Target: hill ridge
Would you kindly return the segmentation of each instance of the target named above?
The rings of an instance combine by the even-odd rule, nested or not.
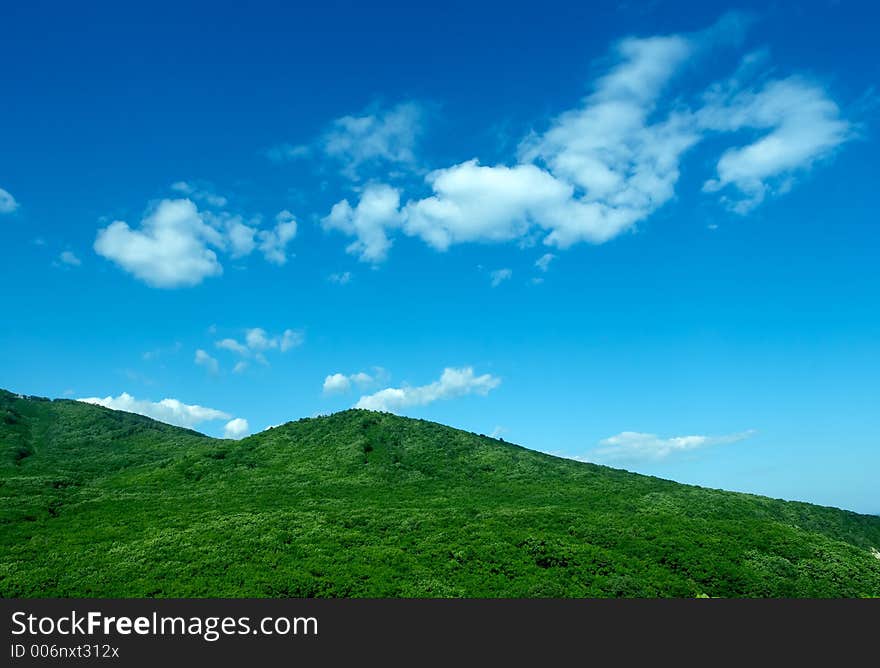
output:
[[[2,502],[0,549],[0,596],[880,596],[879,518],[811,504],[693,486],[558,457],[430,421],[359,409],[291,421],[237,441],[217,439],[137,415],[74,401],[24,397],[0,391],[0,495]]]

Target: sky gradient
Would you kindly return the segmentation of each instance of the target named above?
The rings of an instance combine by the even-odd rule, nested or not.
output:
[[[0,276],[4,306],[0,331],[0,386],[21,393],[89,400],[234,439],[289,420],[358,406],[430,419],[550,452],[691,483],[880,513],[880,232],[877,227],[878,16],[867,3],[666,3],[452,3],[441,12],[385,3],[296,8],[284,3],[154,3],[138,8],[93,3],[74,9],[36,3],[6,8],[0,31],[0,58],[8,65],[0,97]]]

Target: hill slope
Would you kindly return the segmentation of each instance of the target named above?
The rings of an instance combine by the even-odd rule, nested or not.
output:
[[[358,410],[290,423],[239,441],[218,440],[135,415],[71,401],[22,398],[0,390],[0,596],[72,596],[256,596],[459,596],[482,597],[595,596],[880,596],[880,519],[830,508],[700,488],[557,458],[433,423]]]

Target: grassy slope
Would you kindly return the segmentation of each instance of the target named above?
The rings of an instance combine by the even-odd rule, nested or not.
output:
[[[880,547],[880,518],[828,508],[700,488],[561,459],[433,423],[362,411],[348,411],[322,418],[299,420],[237,442],[213,439],[137,416],[70,401],[23,399],[0,392],[0,596],[698,596],[880,596],[880,562],[870,550]]]

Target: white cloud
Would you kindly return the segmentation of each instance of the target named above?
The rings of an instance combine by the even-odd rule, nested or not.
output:
[[[133,230],[124,221],[116,221],[99,231],[93,247],[97,253],[111,260],[151,286],[166,288],[197,285],[206,277],[222,274],[222,269],[215,252],[208,247],[222,247],[223,239],[219,232],[205,223],[193,202],[187,199],[177,200],[163,200],[156,205],[143,220],[140,229]]]
[[[375,263],[384,261],[391,246],[391,242],[386,231],[399,225],[400,217],[398,210],[400,202],[399,191],[385,184],[371,184],[365,188],[357,205],[353,208],[347,200],[342,200],[333,206],[329,215],[322,220],[323,229],[341,231],[347,235],[356,237],[356,241],[347,246],[347,252],[358,256],[361,261]]]
[[[382,162],[401,165],[412,165],[415,161],[414,148],[421,132],[424,113],[420,105],[411,102],[399,104],[388,109],[378,109],[360,116],[345,116],[336,120],[320,142],[323,151],[329,156],[338,160],[344,165],[343,172],[351,178],[356,178],[359,168],[366,164]]]
[[[270,348],[277,347],[277,339],[270,339],[264,329],[260,328],[252,328],[246,330],[246,341],[248,349],[255,351],[262,351]]]
[[[503,282],[510,279],[512,276],[512,269],[507,268],[495,270],[490,272],[490,279],[491,287],[497,287]]]
[[[357,115],[347,115],[334,120],[329,127],[316,141],[309,145],[279,144],[266,151],[266,156],[277,163],[305,158],[318,154],[327,157],[340,165],[342,174],[351,179],[358,180],[364,168],[388,165],[410,169],[416,164],[415,147],[422,132],[425,113],[421,105],[414,102],[404,102],[389,108],[374,106]]]
[[[81,261],[73,252],[65,250],[61,253],[59,257],[60,262],[66,265],[71,266],[81,266]]]
[[[600,441],[599,448],[593,451],[592,456],[584,459],[600,461],[639,460],[662,460],[674,454],[717,445],[739,442],[755,435],[753,429],[742,432],[718,436],[694,435],[663,438],[651,433],[624,432]]]
[[[260,242],[259,246],[267,261],[271,262],[280,266],[287,262],[286,247],[289,242],[295,238],[297,231],[297,223],[291,211],[283,210],[276,215],[276,226],[270,230],[262,230],[257,233]]]
[[[241,214],[232,214],[224,211],[216,212],[206,211],[201,214],[206,223],[221,233],[222,237],[222,248],[228,252],[235,259],[249,255],[256,248],[255,235],[259,233],[256,227],[261,220],[257,217],[246,222]]]
[[[148,400],[139,400],[124,391],[117,397],[108,396],[103,398],[94,397],[78,399],[83,402],[103,406],[107,408],[141,414],[166,423],[187,428],[192,428],[204,422],[219,420],[229,420],[232,416],[223,411],[198,405],[191,405],[185,404],[176,399],[167,398],[157,402],[152,402]]]
[[[286,247],[296,234],[297,225],[290,212],[283,211],[277,215],[275,228],[259,230],[260,217],[245,220],[242,215],[223,211],[200,211],[191,199],[165,199],[153,205],[136,230],[123,221],[116,221],[98,231],[94,245],[95,251],[153,287],[168,288],[197,285],[208,277],[222,274],[223,269],[218,258],[218,252],[228,253],[233,259],[249,255],[258,247],[269,263],[284,264],[287,260]]]
[[[476,376],[470,366],[461,368],[445,368],[439,380],[424,386],[413,387],[387,388],[370,395],[362,396],[354,407],[371,410],[397,412],[408,407],[426,405],[435,401],[455,398],[471,394],[486,395],[501,384],[501,380],[489,374]]]
[[[276,146],[269,148],[265,153],[268,158],[274,162],[282,162],[300,159],[307,157],[312,153],[311,147],[304,145],[294,145],[287,143],[283,143]]]
[[[244,372],[248,367],[248,362],[241,360],[234,365],[233,369],[233,373],[239,374]]]
[[[546,253],[536,260],[535,265],[539,270],[543,272],[547,272],[550,264],[555,258],[557,256],[551,253]]]
[[[524,241],[540,236],[545,244],[563,249],[580,242],[604,243],[633,228],[675,197],[682,159],[689,150],[708,137],[748,130],[765,134],[748,144],[728,148],[717,161],[717,177],[706,181],[704,191],[713,192],[732,186],[742,197],[722,200],[741,214],[758,204],[768,192],[780,193],[791,187],[794,175],[829,154],[852,135],[850,123],[841,119],[838,106],[821,86],[796,77],[772,79],[754,91],[746,87],[743,69],[725,84],[714,84],[689,106],[686,95],[670,90],[678,75],[714,46],[736,44],[749,21],[733,14],[697,34],[622,39],[613,49],[610,65],[578,106],[556,116],[544,132],[534,132],[519,144],[516,164],[483,165],[476,158],[430,172],[425,179],[432,192],[429,196],[400,203],[400,192],[387,185],[374,183],[364,189],[361,202],[371,198],[373,216],[358,215],[361,205],[341,200],[323,223],[358,239],[348,249],[374,264],[385,259],[397,228],[442,251],[454,243]],[[381,208],[374,205],[378,192],[384,192]]]
[[[351,382],[348,376],[340,373],[334,373],[326,377],[323,384],[323,390],[324,394],[334,394],[347,392],[351,386]]]
[[[288,329],[283,332],[279,342],[279,348],[281,352],[285,352],[295,347],[299,347],[304,341],[304,336],[303,332],[290,329]]]
[[[448,168],[433,171],[425,178],[435,193],[431,197],[409,202],[402,213],[404,230],[408,235],[417,236],[438,250],[444,250],[454,243],[477,241],[501,242],[519,238],[526,234],[533,223],[552,211],[561,216],[562,212],[557,210],[569,201],[574,189],[534,165],[521,164],[513,167],[497,166],[483,166],[475,159]]]
[[[365,372],[360,372],[348,375],[340,373],[335,373],[327,376],[324,381],[323,386],[323,393],[328,395],[348,392],[353,385],[363,388],[375,382],[380,378],[385,376],[384,368],[378,367],[376,369],[377,373],[375,377]]]
[[[305,336],[301,330],[286,329],[279,335],[270,335],[265,329],[257,327],[244,330],[245,335],[244,344],[233,338],[225,338],[214,342],[217,348],[229,351],[248,358],[252,357],[261,363],[268,364],[264,354],[271,350],[277,350],[283,353],[293,348],[300,346],[304,342]],[[240,362],[233,371],[240,372],[247,367]]]
[[[762,202],[769,192],[783,192],[789,188],[791,174],[810,167],[817,161],[831,154],[834,149],[853,137],[852,125],[841,118],[839,107],[819,85],[799,77],[770,81],[758,90],[717,90],[709,94],[707,104],[699,113],[700,123],[708,129],[727,132],[747,129],[766,132],[748,145],[727,149],[717,163],[717,178],[705,181],[704,190],[712,193],[731,185],[738,189],[741,197],[726,201],[735,212],[746,213]]]
[[[0,214],[7,214],[13,212],[20,206],[10,192],[0,187]]]
[[[215,374],[219,373],[219,364],[217,360],[211,356],[206,351],[199,349],[195,352],[194,363],[207,369],[210,373]]]
[[[351,280],[352,276],[351,272],[347,271],[345,272],[337,273],[333,273],[328,276],[328,280],[332,283],[340,285],[344,285],[348,284]]]
[[[237,440],[246,436],[249,429],[249,425],[247,420],[242,418],[235,418],[226,423],[224,430],[224,438]]]
[[[221,340],[220,340],[215,343],[216,347],[234,352],[241,355],[246,355],[250,352],[247,347],[236,340],[231,338],[226,338]]]
[[[227,198],[214,192],[210,187],[202,185],[198,185],[185,181],[177,181],[171,185],[171,190],[197,201],[202,202],[210,206],[220,208],[225,207],[228,202]]]

